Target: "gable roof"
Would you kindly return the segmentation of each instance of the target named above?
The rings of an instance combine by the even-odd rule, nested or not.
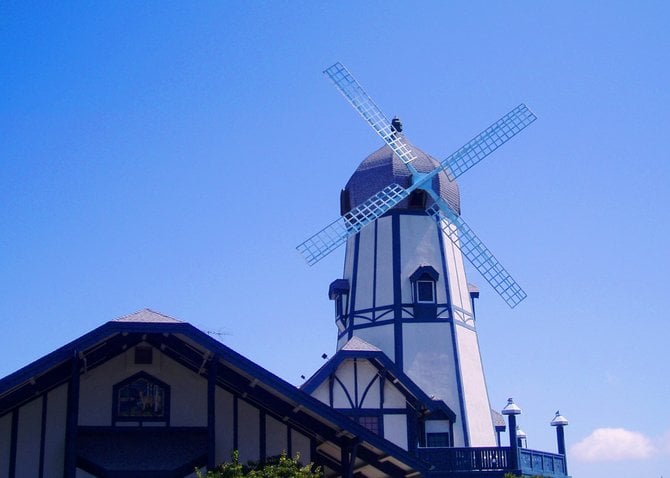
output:
[[[147,308],[139,311],[113,320],[113,322],[125,322],[148,323],[184,323],[181,321]]]
[[[356,359],[367,360],[390,379],[394,386],[400,390],[410,402],[416,401],[425,407],[425,411],[445,416],[453,420],[457,419],[456,415],[446,404],[443,400],[436,400],[429,396],[391,360],[384,352],[357,336],[353,336],[337,353],[300,387],[305,392],[311,394],[338,369],[345,360]]]
[[[394,475],[426,472],[427,464],[401,448],[379,436],[246,358],[188,323],[146,309],[119,319],[110,321],[0,380],[0,417],[39,395],[69,381],[74,368],[83,373],[100,365],[140,342],[147,342],[188,369],[204,376],[215,371],[217,385],[239,394],[244,394],[245,399],[321,442],[323,446],[315,451],[336,467],[341,457],[328,455],[326,450],[338,447],[349,447],[356,442],[357,464],[369,463],[384,474]]]

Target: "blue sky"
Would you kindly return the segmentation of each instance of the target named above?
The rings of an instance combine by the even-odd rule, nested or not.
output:
[[[7,2],[0,4],[0,264],[0,377],[109,320],[148,307],[220,334],[222,341],[295,385],[322,365],[321,354],[334,352],[336,333],[327,287],[342,271],[343,249],[310,269],[295,251],[295,246],[339,214],[339,191],[360,161],[382,144],[320,72],[334,62],[343,61],[388,115],[400,115],[410,140],[437,158],[443,158],[522,101],[540,117],[537,122],[459,180],[464,218],[528,292],[528,299],[511,311],[473,271],[469,278],[483,291],[477,305],[480,342],[492,406],[502,409],[509,395],[525,410],[519,420],[531,448],[554,451],[555,437],[548,424],[557,408],[571,421],[567,431],[571,475],[594,478],[670,476],[668,313],[670,166],[667,141],[670,128],[670,5],[665,2],[377,2],[69,2],[65,3]]]

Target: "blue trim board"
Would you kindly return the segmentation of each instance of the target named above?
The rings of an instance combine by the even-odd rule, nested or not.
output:
[[[267,416],[265,410],[261,409],[259,412],[259,460],[262,464],[266,461],[267,457]]]
[[[237,450],[239,449],[239,409],[238,398],[236,394],[233,397],[233,448]]]
[[[294,458],[293,448],[292,443],[292,427],[287,425],[286,428],[287,433],[286,438],[287,448],[286,453],[287,451],[287,456],[290,457]]]
[[[357,286],[357,274],[360,243],[360,234],[356,234],[354,238],[354,254],[352,267],[351,290],[349,297],[349,303],[347,323],[348,337],[350,340],[354,332],[352,328],[354,321],[353,311],[355,311]]]
[[[216,355],[211,360],[208,368],[207,387],[207,426],[208,438],[207,461],[207,467],[211,470],[216,467],[216,392],[216,388],[217,368],[219,361]]]
[[[377,286],[377,274],[378,252],[378,221],[374,221],[374,240],[373,263],[373,277],[372,300],[372,306],[373,310],[376,310]],[[373,321],[377,319],[376,315],[373,312]]]
[[[394,327],[394,352],[395,362],[401,370],[404,368],[404,355],[402,325],[402,297],[401,264],[401,250],[400,239],[399,214],[392,214],[392,259],[393,281],[394,318],[395,322]]]
[[[359,397],[358,390],[358,373],[357,366],[358,362],[356,358],[353,360],[354,368],[354,392],[355,404],[354,408],[356,408],[360,407]]]
[[[8,478],[15,478],[16,469],[17,451],[18,422],[19,416],[19,412],[18,408],[13,410],[11,418],[10,446],[10,451],[8,469]]]
[[[407,411],[406,421],[407,439],[408,451],[412,452],[416,452],[415,451],[419,437],[418,438],[418,433],[419,425],[418,427],[419,416],[415,413],[410,413]]]
[[[41,419],[40,436],[39,466],[38,469],[38,478],[43,478],[44,474],[45,450],[46,427],[47,417],[47,400],[48,394],[44,393],[42,396]]]
[[[77,448],[77,433],[79,402],[80,382],[80,360],[76,347],[73,351],[73,355],[70,360],[71,366],[71,373],[67,392],[66,415],[65,442],[64,465],[64,470],[63,474],[64,478],[75,478],[76,474]]]

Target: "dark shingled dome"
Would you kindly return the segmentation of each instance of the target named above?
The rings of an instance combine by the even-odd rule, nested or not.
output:
[[[388,144],[384,146],[364,159],[347,183],[343,192],[343,204],[347,201],[346,196],[348,195],[349,207],[354,208],[390,184],[395,183],[405,188],[411,186],[411,173],[403,162],[394,154]],[[457,183],[450,181],[443,171],[432,179],[432,187],[449,205],[453,210],[460,214],[460,195]],[[417,158],[412,163],[419,172],[429,172],[440,166],[438,161],[424,152],[408,143]],[[412,196],[396,205],[395,209],[409,209]],[[433,204],[433,200],[428,196],[426,208]],[[342,207],[346,210],[350,208]]]

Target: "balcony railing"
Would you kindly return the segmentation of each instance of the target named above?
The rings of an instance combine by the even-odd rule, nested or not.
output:
[[[523,474],[534,475],[556,478],[567,476],[565,456],[521,448],[519,450],[519,467]]]
[[[418,457],[431,464],[433,472],[471,472],[475,471],[488,472],[499,471],[520,472],[526,475],[535,475],[553,478],[563,478],[567,476],[566,471],[565,456],[520,448],[518,452],[517,467],[515,467],[512,455],[513,451],[510,447],[479,447],[457,448],[432,448],[417,448]]]

